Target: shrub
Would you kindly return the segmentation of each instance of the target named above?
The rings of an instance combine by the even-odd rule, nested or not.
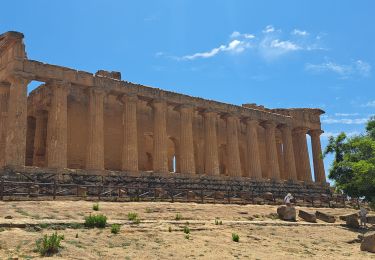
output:
[[[172,229],[169,225],[168,232],[172,232]]]
[[[120,225],[118,224],[112,224],[111,227],[111,233],[116,234],[118,234],[120,230]]]
[[[138,218],[138,214],[134,212],[130,212],[129,214],[128,212],[128,220],[133,221],[134,221]]]
[[[239,235],[235,233],[232,233],[232,240],[235,242],[239,242]]]
[[[215,225],[222,225],[222,221],[217,218],[215,220]]]
[[[189,239],[189,234],[186,234],[185,237],[185,239]]]
[[[106,224],[107,220],[107,218],[106,216],[101,214],[97,215],[93,215],[89,214],[91,215],[87,217],[85,217],[85,224],[84,222],[85,227],[92,228],[96,227],[100,228],[104,228]]]
[[[43,256],[49,256],[58,253],[59,248],[61,248],[60,242],[64,239],[64,236],[62,235],[58,235],[57,232],[56,232],[49,236],[47,234],[42,238],[41,238],[36,241],[37,251]]]
[[[184,229],[183,230],[185,234],[189,234],[190,232],[190,228],[188,226],[184,226]]]
[[[182,219],[182,215],[179,213],[177,213],[175,217],[175,220],[181,220]]]
[[[95,211],[99,211],[99,203],[95,203],[95,205],[94,203],[92,209]]]

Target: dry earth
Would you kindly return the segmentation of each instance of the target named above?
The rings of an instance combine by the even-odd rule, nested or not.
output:
[[[192,259],[321,259],[375,259],[375,254],[359,251],[359,243],[348,243],[348,241],[355,239],[359,233],[341,226],[340,222],[333,224],[326,224],[320,221],[316,224],[310,224],[299,219],[296,223],[284,222],[275,218],[276,206],[262,205],[231,205],[157,202],[100,202],[100,213],[107,215],[109,223],[122,223],[120,234],[111,234],[109,227],[102,229],[66,228],[62,225],[52,225],[45,227],[42,223],[83,223],[84,216],[99,213],[92,210],[93,202],[81,201],[41,201],[13,202],[0,202],[0,225],[42,224],[42,230],[30,227],[22,228],[0,228],[0,259],[36,259],[40,257],[34,250],[36,240],[46,234],[52,234],[57,227],[57,232],[64,235],[63,247],[58,254],[50,259]],[[354,212],[352,209],[324,209],[322,211],[338,216]],[[136,212],[142,221],[138,225],[130,223],[127,219],[128,212]],[[183,229],[186,224],[190,227],[190,236],[186,239]],[[239,243],[232,242],[232,233],[237,233],[240,237]],[[215,217],[222,221],[222,225],[215,225]],[[175,220],[177,213],[182,216],[182,220]],[[312,208],[303,208],[309,211],[317,210]],[[12,219],[4,218],[12,215]]]

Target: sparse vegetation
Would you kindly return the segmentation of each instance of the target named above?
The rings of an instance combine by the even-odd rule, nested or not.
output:
[[[147,213],[152,213],[154,211],[150,208],[146,208],[145,211]]]
[[[190,234],[190,228],[188,226],[184,226],[183,232],[186,234]]]
[[[104,228],[106,224],[107,220],[107,218],[106,216],[102,214],[96,215],[91,215],[90,213],[90,216],[85,217],[85,224],[84,222],[85,227],[92,228],[96,227],[100,228]]]
[[[128,220],[133,222],[135,224],[139,224],[140,222],[140,218],[139,218],[137,213],[133,212],[129,212],[128,215]]]
[[[42,238],[41,238],[36,241],[37,251],[43,256],[50,256],[57,253],[61,247],[61,242],[64,238],[64,236],[62,235],[58,235],[57,232],[56,232],[49,236],[47,234]]]
[[[92,209],[95,211],[99,211],[99,203],[95,203],[95,205],[94,203]]]
[[[222,225],[222,221],[218,218],[216,218],[215,221],[215,225]]]
[[[239,235],[235,233],[232,233],[232,240],[235,242],[239,242]]]
[[[185,239],[189,239],[189,234],[187,234],[183,237],[185,237]]]
[[[182,219],[182,215],[179,213],[177,213],[175,217],[175,220],[181,220]]]
[[[111,233],[116,234],[118,234],[120,230],[120,227],[122,227],[118,224],[112,224],[111,227]]]
[[[172,232],[172,229],[169,225],[168,232]]]

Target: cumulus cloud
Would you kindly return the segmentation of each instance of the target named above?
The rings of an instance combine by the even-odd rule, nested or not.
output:
[[[219,54],[224,52],[237,53],[241,53],[248,49],[252,50],[266,60],[273,60],[288,53],[299,51],[308,51],[315,50],[319,48],[318,44],[313,40],[305,38],[297,42],[287,38],[283,39],[280,29],[276,29],[271,25],[267,25],[258,36],[252,33],[244,33],[237,31],[233,31],[229,36],[229,43],[219,45],[219,46],[206,51],[194,53],[177,58],[179,60],[193,60],[201,58],[211,58]],[[310,34],[305,31],[297,30],[297,28],[294,33],[307,36]]]
[[[365,104],[362,105],[362,107],[375,107],[375,100],[371,101],[370,101]]]
[[[306,31],[297,29],[294,29],[291,33],[292,35],[303,36],[307,36],[310,34]]]
[[[312,72],[317,73],[328,72],[332,72],[338,74],[342,79],[348,78],[353,75],[359,75],[363,77],[367,77],[370,75],[371,71],[371,66],[370,64],[366,62],[361,60],[357,60],[349,64],[341,64],[330,61],[319,64],[311,64],[309,63],[305,64],[305,69]]]
[[[324,132],[321,136],[322,139],[327,139],[331,136],[335,137],[339,135],[342,132],[332,132],[328,131],[330,132]],[[346,136],[351,137],[356,135],[360,135],[360,132],[358,131],[354,131],[350,132],[345,132]]]

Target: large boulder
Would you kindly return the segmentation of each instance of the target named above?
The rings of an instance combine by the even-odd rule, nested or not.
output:
[[[357,217],[358,219],[358,213],[354,213],[350,214],[344,215],[339,216],[339,219],[343,221],[347,221],[348,218]]]
[[[314,213],[310,213],[306,211],[300,210],[299,209],[299,213],[298,216],[304,220],[308,222],[314,223],[318,222],[316,220],[316,215]]]
[[[294,207],[290,206],[288,206],[282,205],[277,208],[277,213],[280,219],[288,221],[296,221],[296,211]]]
[[[375,232],[370,232],[372,233],[366,233],[368,234],[364,235],[363,241],[361,243],[360,250],[375,253]]]
[[[346,226],[350,227],[348,228],[353,228],[358,229],[360,227],[358,219],[358,215],[354,214],[347,216],[346,221]]]
[[[320,211],[316,211],[316,218],[322,220],[322,221],[330,223],[334,223],[336,220],[335,216],[325,213],[324,213]]]

